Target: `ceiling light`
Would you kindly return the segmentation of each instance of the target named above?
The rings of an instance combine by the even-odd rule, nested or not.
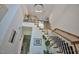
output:
[[[40,13],[44,11],[40,10],[36,10],[35,12],[36,12]]]
[[[34,11],[38,13],[39,13],[43,12],[43,8],[44,8],[43,4],[35,4],[34,6],[35,10]]]

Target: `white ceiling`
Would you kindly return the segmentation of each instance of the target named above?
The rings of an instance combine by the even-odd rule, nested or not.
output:
[[[40,13],[36,13],[34,8],[34,4],[27,4],[26,6],[28,10],[28,13],[31,15],[35,15],[36,16],[41,20],[46,20],[48,16],[49,18],[52,14],[52,16],[54,19],[58,19],[58,18],[62,17],[62,16],[68,8],[70,5],[68,4],[43,4],[44,6],[44,10],[43,8],[44,12]]]
[[[55,18],[61,17],[61,16],[65,10],[66,9],[69,7],[66,7],[70,5],[66,4],[42,4],[44,5],[44,9],[42,10],[45,10],[41,13],[36,13],[35,11],[34,4],[27,4],[26,7],[27,5],[28,13],[31,15],[35,15],[36,16],[41,20],[46,20],[47,17],[51,17],[50,16],[52,13],[54,17],[55,15]]]
[[[28,10],[28,11],[30,15],[34,15],[38,17],[38,19],[39,17],[41,21],[41,19],[44,20],[48,17],[49,17],[49,16],[51,13],[54,7],[54,5],[50,4],[44,4],[44,9],[42,10],[45,10],[41,13],[36,13],[35,11],[34,4],[28,4],[26,5]]]

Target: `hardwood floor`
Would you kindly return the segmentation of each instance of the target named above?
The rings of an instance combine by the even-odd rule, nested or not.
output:
[[[31,35],[24,35],[23,44],[22,45],[21,54],[27,54],[29,51],[30,43]]]

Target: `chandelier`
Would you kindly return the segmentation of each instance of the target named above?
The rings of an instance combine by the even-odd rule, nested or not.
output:
[[[44,9],[44,5],[42,4],[35,4],[34,6],[35,12],[40,13],[42,13]]]

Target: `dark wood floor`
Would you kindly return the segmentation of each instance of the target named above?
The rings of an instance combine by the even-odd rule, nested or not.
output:
[[[23,44],[22,45],[21,54],[27,54],[29,51],[30,43],[31,35],[24,35]]]

